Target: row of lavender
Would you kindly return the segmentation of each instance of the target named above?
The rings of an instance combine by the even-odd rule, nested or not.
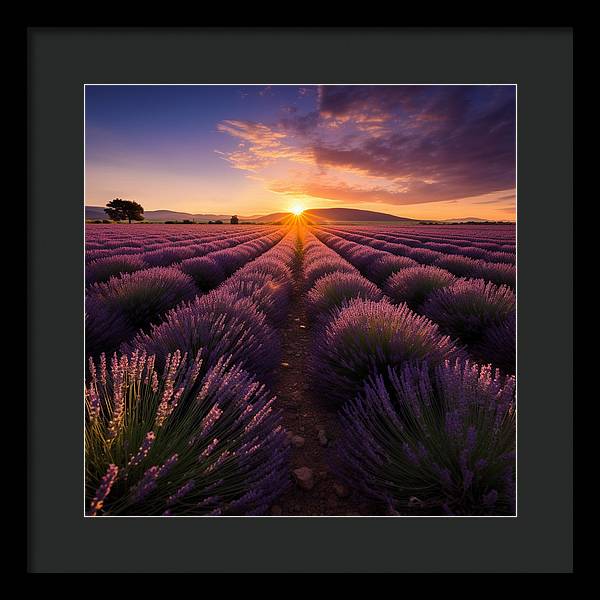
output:
[[[451,269],[441,267],[455,260],[472,260],[455,257],[439,258],[435,265],[425,265],[408,256],[399,256],[339,237],[315,228],[315,236],[346,259],[370,280],[382,287],[386,295],[396,304],[406,303],[408,307],[436,322],[444,333],[457,339],[466,346],[470,354],[477,362],[490,363],[508,373],[514,374],[516,365],[516,301],[514,291],[514,265],[493,265],[483,272],[479,270],[472,274],[459,275]],[[512,274],[511,278],[504,278],[504,271],[498,271],[497,267],[507,267]]]
[[[143,267],[128,273],[121,256],[94,261],[86,269],[86,277],[98,279],[101,270],[104,279],[90,284],[86,291],[86,345],[88,353],[96,356],[103,351],[111,354],[121,343],[130,339],[139,329],[146,328],[161,319],[166,311],[183,301],[192,299],[198,294],[213,289],[249,261],[255,259],[278,243],[285,234],[285,230],[281,229],[248,241],[245,236],[231,236],[228,248],[211,252],[202,256],[187,259],[169,266]],[[127,262],[126,266],[133,266],[133,262]]]
[[[197,225],[192,226],[180,225],[145,224],[143,228],[138,226],[132,228],[122,225],[102,225],[86,224],[86,251],[102,251],[106,253],[124,253],[149,252],[167,246],[177,247],[193,242],[200,244],[212,241],[218,241],[240,233],[266,232],[270,226],[237,226],[223,225],[216,228],[211,226]],[[91,254],[92,259],[103,255],[95,256]]]
[[[286,314],[293,282],[291,266],[296,256],[296,234],[290,233],[276,246],[245,265],[213,291],[181,304],[167,313],[162,323],[153,325],[149,331],[141,331],[108,362],[103,353],[98,361],[90,360],[90,374],[86,390],[86,426],[87,512],[91,515],[147,514],[166,515],[263,514],[289,482],[284,432],[267,386],[279,358],[278,326]]]
[[[441,332],[435,323],[411,310],[406,304],[394,305],[385,298],[380,288],[361,275],[359,271],[308,232],[304,247],[304,274],[309,310],[315,321],[312,373],[324,398],[341,407],[341,418],[344,424],[335,469],[353,488],[386,505],[392,514],[402,514],[513,514],[515,509],[514,476],[515,423],[514,418],[515,377],[470,362],[460,345]]]
[[[394,255],[410,258],[421,264],[437,266],[449,271],[458,277],[473,277],[485,279],[494,283],[509,285],[514,288],[516,280],[515,257],[514,253],[498,253],[504,255],[493,260],[486,260],[476,255],[486,250],[475,249],[471,256],[466,254],[467,250],[457,247],[452,251],[433,250],[424,246],[412,247],[403,243],[385,242],[368,235],[362,235],[329,228],[320,228],[323,233],[348,242],[347,248],[353,243],[363,247],[372,248]],[[336,241],[340,247],[345,247],[341,241]]]
[[[133,245],[138,235],[131,233],[128,239],[123,233],[114,243],[122,245],[109,249],[87,250],[86,255],[86,285],[108,280],[114,274],[125,272],[133,272],[150,267],[169,266],[191,259],[221,252],[226,253],[228,249],[244,243],[262,239],[274,233],[276,229],[263,227],[252,230],[240,229],[217,235],[189,237],[185,235],[175,241],[170,241],[174,234],[166,233],[159,237],[151,244],[139,240],[139,246]]]
[[[515,248],[515,225],[506,225],[504,226],[465,226],[460,228],[436,227],[385,227],[354,227],[350,230],[344,226],[331,227],[337,231],[351,231],[378,239],[417,248],[421,247],[444,251],[451,253],[474,250],[486,250],[491,253],[499,253],[498,257],[490,254],[490,260],[495,259],[501,262],[510,262],[506,259],[514,258]],[[474,253],[474,258],[483,258],[486,254],[480,253]],[[441,249],[439,245],[444,245],[448,248]]]

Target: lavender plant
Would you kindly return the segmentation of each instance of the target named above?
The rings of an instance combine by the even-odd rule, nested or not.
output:
[[[340,474],[352,487],[385,504],[393,514],[509,515],[515,513],[515,379],[492,372],[491,368],[457,360],[443,362],[432,369],[427,363],[408,363],[399,369],[390,367],[384,374],[373,375],[360,394],[342,409],[342,437],[339,444]]]
[[[379,284],[383,284],[391,275],[406,268],[419,266],[417,262],[409,257],[397,256],[389,254],[386,254],[375,261],[371,266],[367,275],[372,279]]]
[[[273,408],[273,401],[266,389],[249,374],[223,357],[203,375],[201,351],[192,362],[178,351],[167,356],[162,376],[157,375],[154,357],[135,350],[132,354],[114,355],[109,366],[104,354],[96,364],[90,359],[89,369],[90,375],[86,388],[86,511],[88,515],[218,515],[263,514],[288,483],[287,452],[279,415]]]
[[[337,256],[325,255],[326,256],[318,255],[311,261],[306,261],[304,267],[304,281],[307,289],[311,289],[317,280],[326,275],[337,272],[342,273],[357,273],[357,269],[348,263],[348,262]]]
[[[368,376],[390,366],[399,366],[408,361],[427,359],[435,364],[461,354],[461,350],[448,337],[441,334],[437,326],[426,318],[411,311],[406,304],[395,306],[386,301],[375,302],[370,300],[354,299],[346,304],[333,316],[316,341],[311,368],[311,373],[321,387],[323,397],[337,403],[352,399]]]
[[[191,247],[178,247],[172,246],[170,247],[160,247],[160,248],[143,254],[143,258],[150,266],[157,267],[166,267],[190,258],[194,256],[195,250]]]
[[[441,330],[451,336],[460,338],[465,344],[474,344],[480,341],[481,337],[488,327],[499,324],[515,310],[515,294],[508,286],[499,286],[481,279],[461,279],[449,286],[434,292],[423,306],[422,312],[439,325]]]
[[[446,270],[459,277],[473,278],[477,276],[479,263],[477,260],[465,256],[455,255],[443,255],[434,262],[435,266]]]
[[[484,332],[480,343],[473,349],[473,353],[482,361],[492,363],[495,367],[500,368],[504,373],[514,374],[516,370],[516,322],[515,313],[513,312],[501,322],[488,327]]]
[[[268,273],[259,269],[237,274],[237,275],[223,284],[222,289],[242,299],[247,298],[253,302],[259,310],[266,314],[273,325],[280,325],[286,317],[291,293],[291,279],[285,280],[278,280]]]
[[[122,351],[129,352],[139,349],[156,356],[157,363],[162,366],[170,353],[180,350],[194,356],[201,350],[204,368],[209,368],[215,365],[221,357],[230,355],[233,363],[238,364],[262,379],[269,375],[277,361],[279,353],[279,341],[264,315],[249,298],[241,298],[223,289],[218,289],[206,295],[197,297],[191,302],[182,305],[170,311],[162,323],[152,327],[149,333],[140,331],[131,342],[123,345]]]
[[[406,302],[413,310],[418,310],[421,305],[433,291],[437,290],[452,284],[456,281],[456,277],[447,271],[433,266],[416,266],[403,269],[393,274],[385,283],[385,293],[396,303]]]
[[[459,277],[472,278],[481,278],[499,285],[507,285],[515,289],[516,279],[516,272],[514,264],[489,262],[479,259],[473,259],[466,256],[454,255],[448,255],[441,258],[435,262],[436,266],[446,269]]]
[[[208,256],[203,256],[183,260],[180,265],[181,271],[192,277],[199,290],[206,291],[212,289],[221,283],[226,277],[224,269],[216,259]]]
[[[95,354],[100,351],[113,352],[120,343],[133,336],[138,329],[157,321],[163,313],[180,302],[193,298],[196,294],[196,289],[191,278],[174,267],[157,267],[124,274],[119,277],[112,277],[108,282],[93,284],[88,288],[86,296],[86,341],[88,353]]]
[[[243,269],[244,274],[257,273],[261,276],[264,274],[271,276],[275,281],[282,282],[290,282],[292,279],[292,273],[289,266],[285,261],[277,258],[269,253],[250,263]],[[293,257],[290,256],[290,262]]]
[[[419,263],[423,264],[430,265],[436,264],[436,262],[440,257],[445,256],[441,253],[429,249],[423,248],[413,248],[408,255]]]
[[[128,273],[144,269],[148,266],[140,255],[115,255],[95,260],[86,265],[85,269],[86,285],[108,281],[112,276],[117,276],[123,273]]]
[[[344,273],[334,272],[319,278],[307,295],[307,304],[309,312],[314,316],[326,317],[334,309],[339,307],[346,301],[356,298],[378,301],[382,298],[382,292],[377,286],[358,273]]]
[[[510,264],[499,262],[497,263],[481,261],[477,261],[480,263],[476,266],[476,277],[485,279],[499,285],[507,285],[514,289],[516,286],[516,269],[514,264]]]

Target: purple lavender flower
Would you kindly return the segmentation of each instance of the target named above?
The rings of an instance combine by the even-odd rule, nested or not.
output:
[[[88,500],[93,513],[136,515],[175,514],[264,514],[289,483],[288,452],[279,413],[274,407],[274,399],[261,382],[222,355],[211,368],[204,372],[198,354],[193,362],[178,350],[166,356],[160,377],[154,371],[154,358],[137,349],[129,355],[113,355],[103,383],[100,375],[102,367],[93,363],[86,387],[104,399],[95,420],[88,419],[86,426],[86,456]],[[156,415],[162,415],[160,426],[149,430],[156,425]],[[122,471],[118,487],[113,485]],[[140,431],[146,431],[145,437],[140,440]]]
[[[476,280],[460,279],[453,284],[437,291],[432,294],[422,308],[423,313],[439,325],[442,330],[449,335],[459,338],[467,344],[475,344],[479,342],[483,334],[488,327],[498,324],[514,313],[516,300],[513,291],[507,286],[498,286],[480,279]]]
[[[277,280],[269,273],[259,270],[254,270],[250,272],[241,272],[223,284],[222,289],[227,292],[240,298],[246,298],[252,301],[260,311],[264,312],[274,325],[280,325],[286,317],[291,293],[291,280]]]
[[[195,488],[195,480],[191,479],[182,486],[172,495],[168,497],[167,502],[167,506],[171,506],[175,504]]]
[[[357,273],[357,270],[350,264],[334,254],[335,255],[318,256],[310,262],[305,258],[304,265],[304,278],[307,289],[311,289],[317,280],[326,275],[333,273]]]
[[[193,278],[199,290],[203,291],[207,291],[215,287],[223,281],[226,277],[225,271],[218,261],[211,256],[203,256],[186,259],[182,261],[179,268],[185,273]]]
[[[147,456],[156,438],[154,432],[150,431],[146,435],[142,444],[139,448],[138,452],[131,458],[127,465],[128,468],[132,468],[140,464]]]
[[[133,336],[136,330],[158,320],[161,314],[178,303],[193,298],[197,293],[191,278],[177,269],[157,267],[134,272],[111,278],[108,282],[93,285],[88,288],[86,302],[86,346],[89,355],[101,351],[112,352],[122,342]]]
[[[167,354],[179,349],[194,357],[200,350],[203,361],[203,372],[215,364],[222,356],[231,356],[232,362],[243,364],[250,370],[260,376],[268,376],[276,363],[279,350],[277,337],[264,316],[250,299],[238,297],[224,290],[218,289],[206,295],[197,297],[193,302],[181,306],[169,312],[164,322],[152,328],[149,334],[141,332],[130,343],[123,346],[123,351],[132,351],[137,348],[146,350],[148,354],[156,355],[159,365],[164,365]]]
[[[85,271],[86,279],[86,285],[108,281],[111,277],[144,269],[148,266],[140,255],[113,255],[93,261],[86,265]]]
[[[389,366],[398,367],[409,361],[427,359],[434,364],[459,355],[460,351],[449,338],[440,334],[436,325],[427,319],[414,313],[405,305],[395,306],[387,302],[376,302],[368,300],[356,299],[342,307],[320,334],[315,344],[315,352],[311,366],[313,377],[321,386],[323,397],[339,402],[351,399],[361,387],[363,382],[371,373],[384,370]]]
[[[97,516],[98,511],[102,510],[105,501],[110,492],[119,472],[119,468],[115,464],[110,464],[106,472],[102,478],[100,484],[90,505],[89,516]]]
[[[143,253],[143,258],[147,264],[153,267],[167,267],[173,265],[191,257],[195,255],[195,250],[191,247],[162,247],[158,249],[150,252]]]
[[[435,266],[446,270],[458,277],[476,277],[478,272],[477,268],[479,263],[474,259],[465,256],[455,255],[442,255],[434,262]]]
[[[449,272],[434,266],[416,266],[403,269],[395,273],[386,281],[385,288],[386,294],[396,303],[406,302],[413,310],[418,310],[423,302],[435,291],[441,289],[450,285],[456,281],[456,277]]]
[[[382,300],[382,294],[378,287],[357,273],[342,273],[336,272],[324,276],[318,279],[307,295],[307,301],[308,309],[313,316],[327,316],[333,309],[341,307],[344,302],[357,298],[375,301]]]
[[[367,274],[371,279],[381,285],[392,275],[397,272],[410,267],[417,267],[418,263],[412,258],[401,256],[397,256],[385,253],[373,263],[371,265]]]
[[[481,341],[473,350],[473,354],[484,362],[489,362],[506,373],[514,374],[516,369],[516,319],[514,311],[498,324],[494,324],[486,328],[483,333]]]
[[[498,493],[496,490],[492,489],[488,493],[484,494],[482,498],[482,502],[485,506],[489,507],[493,507],[496,503],[498,499]]]
[[[345,404],[342,410],[342,437],[339,442],[339,473],[348,483],[385,505],[391,503],[394,510],[402,514],[409,510],[442,511],[465,515],[488,514],[514,514],[514,450],[515,440],[514,399],[514,379],[464,360],[445,361],[436,366],[415,362],[372,376],[355,399]],[[417,507],[410,499],[417,497],[421,501]]]

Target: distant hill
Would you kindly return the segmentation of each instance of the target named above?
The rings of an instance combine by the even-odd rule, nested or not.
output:
[[[325,208],[323,209],[306,209],[302,214],[311,221],[315,223],[356,222],[416,222],[416,220],[380,212],[356,209],[344,208]],[[290,212],[279,212],[252,219],[258,222],[266,223],[271,222],[276,222],[290,217]]]
[[[346,208],[321,208],[304,210],[303,214],[309,221],[316,224],[339,223],[356,223],[379,222],[417,224],[422,220],[403,217],[375,211]],[[190,213],[161,209],[159,210],[145,210],[144,215],[146,221],[155,222],[190,220],[198,222],[204,222],[218,220],[228,222],[232,214],[216,214]],[[239,221],[249,221],[259,223],[273,223],[282,221],[291,217],[291,212],[278,212],[265,215],[244,216],[238,215]],[[453,224],[467,222],[485,223],[490,220],[474,217],[467,217],[441,220],[427,219],[426,222]],[[107,217],[103,207],[95,206],[85,206],[85,218],[91,220],[106,219]]]
[[[165,209],[160,210],[148,210],[144,211],[144,216],[146,221],[164,221],[171,220],[175,221],[190,220],[200,221],[219,220],[227,221],[231,218],[232,214],[195,214],[183,212],[173,211]],[[85,218],[91,220],[108,219],[103,207],[91,206],[85,206]],[[257,217],[243,217],[238,215],[239,220],[255,220]]]
[[[346,208],[325,208],[323,209],[306,209],[303,214],[315,223],[354,222],[416,222],[416,220],[380,212]],[[228,221],[232,215],[187,213],[162,209],[164,210],[145,210],[144,215],[146,221],[161,221],[174,220],[181,221],[185,219],[198,221],[219,220]],[[238,215],[239,221],[251,221],[259,223],[268,223],[277,222],[290,217],[291,213],[287,212],[278,212],[260,216],[244,216]],[[103,207],[93,206],[85,206],[85,218],[91,220],[106,219],[107,217]]]
[[[288,212],[276,212],[278,213],[273,213],[266,215],[252,218],[252,220],[257,223],[268,223],[277,222],[286,219],[290,217],[292,213]]]
[[[107,215],[102,207],[90,206],[85,206],[85,219],[108,219]]]
[[[348,222],[362,222],[375,221],[380,222],[384,221],[395,222],[412,222],[416,220],[393,215],[387,213],[365,210],[345,208],[329,208],[325,209],[308,209],[303,213],[318,222],[337,222],[341,221]]]

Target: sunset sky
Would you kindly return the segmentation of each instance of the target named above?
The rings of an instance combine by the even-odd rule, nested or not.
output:
[[[196,213],[236,214],[252,216],[288,210],[297,204],[305,208],[346,207],[380,211],[402,216],[425,219],[475,217],[503,220],[515,220],[515,86],[86,86],[86,90],[86,205],[103,206],[115,196],[140,202],[146,210],[166,209]]]

